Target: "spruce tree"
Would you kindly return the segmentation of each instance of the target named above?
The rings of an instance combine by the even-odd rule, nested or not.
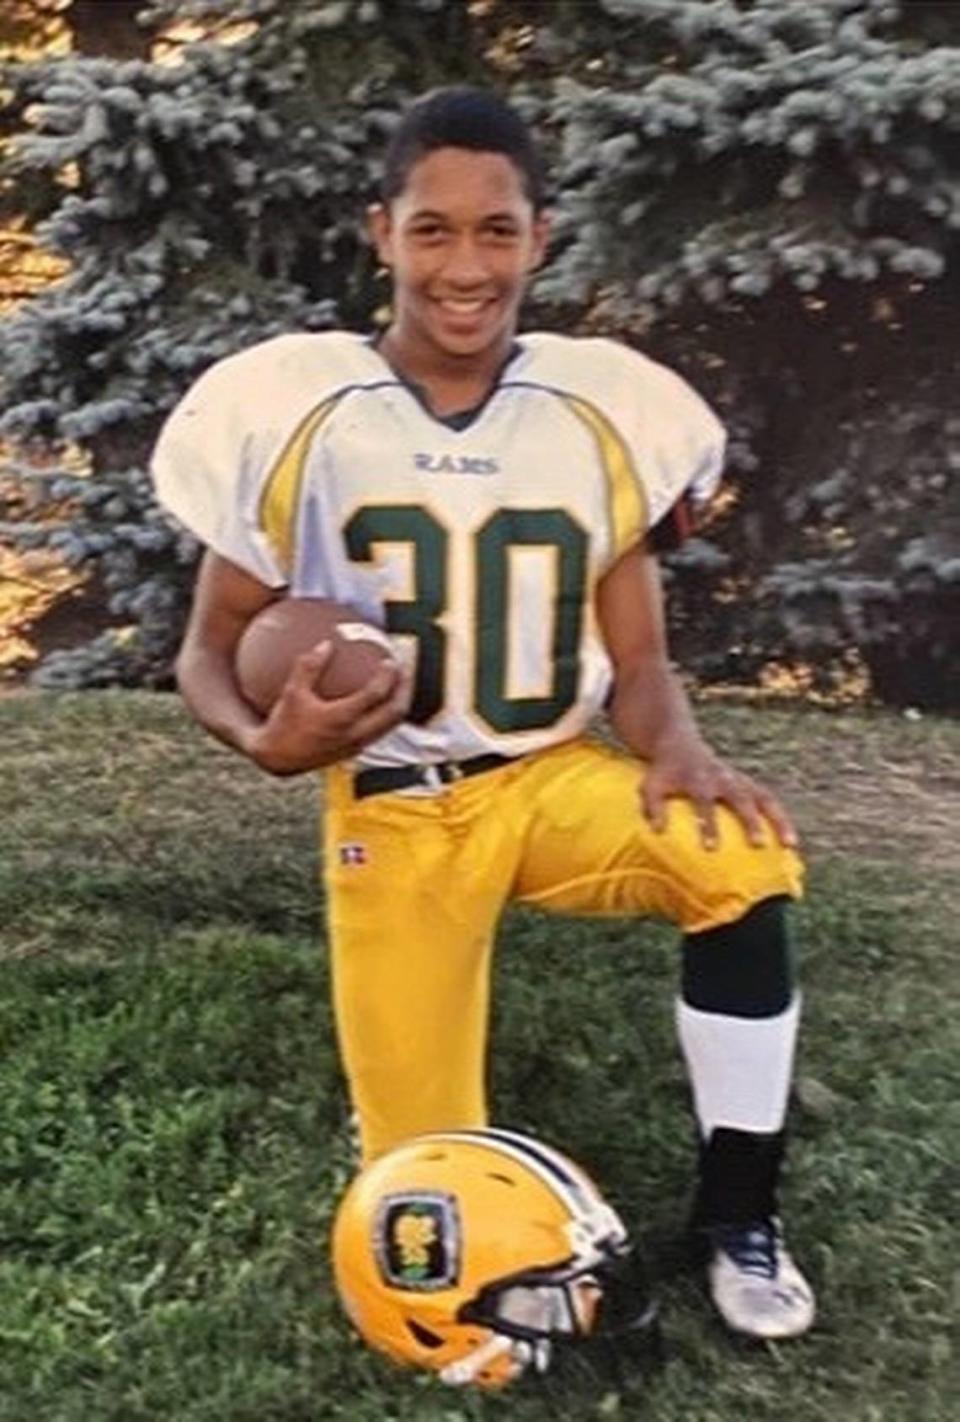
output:
[[[380,149],[403,95],[416,91],[421,63],[437,52],[462,68],[464,7],[425,0],[406,6],[394,25],[383,26],[377,5],[251,2],[246,4],[158,4],[145,19],[157,32],[186,17],[222,33],[219,41],[188,45],[169,63],[72,56],[24,66],[12,75],[15,107],[25,123],[10,166],[15,183],[44,183],[50,211],[38,232],[44,244],[70,261],[70,275],[0,326],[4,436],[58,448],[87,466],[49,483],[50,502],[70,501],[67,527],[36,530],[71,563],[94,567],[118,626],[77,650],[52,655],[38,674],[41,685],[164,684],[178,636],[197,551],[190,536],[170,526],[153,503],[146,461],[160,422],[192,379],[216,359],[277,333],[364,322],[379,299],[362,230],[363,208],[372,195],[372,151]]]
[[[96,570],[120,628],[86,649],[49,659],[41,676],[59,684],[165,681],[197,549],[154,509],[144,466],[160,420],[189,382],[214,359],[279,331],[369,326],[383,300],[360,226],[385,135],[411,96],[436,84],[468,80],[506,87],[543,135],[554,161],[557,223],[552,261],[534,288],[532,319],[561,329],[609,332],[673,363],[718,405],[732,432],[730,482],[710,525],[670,561],[675,640],[684,659],[705,677],[756,677],[776,663],[828,684],[852,665],[868,668],[881,695],[914,704],[960,705],[956,674],[960,543],[952,389],[960,359],[956,322],[960,23],[940,7],[892,0],[752,0],[600,0],[590,8],[576,3],[338,0],[158,0],[143,18],[154,61],[75,57],[20,66],[8,77],[7,126],[19,132],[8,180],[11,201],[30,201],[44,242],[70,261],[70,276],[0,324],[3,433],[59,445],[86,468],[52,483],[51,497],[70,501],[68,525],[49,534],[67,558]],[[209,43],[184,44],[182,20],[206,28]]]
[[[868,668],[875,692],[898,703],[960,706],[960,508],[957,497],[958,429],[952,407],[960,356],[957,294],[960,221],[960,15],[940,6],[824,0],[798,5],[690,0],[603,0],[618,33],[592,72],[558,80],[553,116],[563,127],[561,250],[540,289],[550,299],[583,302],[593,323],[674,359],[718,402],[734,434],[727,498],[710,530],[674,561],[676,642],[707,676],[752,678],[773,660],[829,685],[854,665]]]

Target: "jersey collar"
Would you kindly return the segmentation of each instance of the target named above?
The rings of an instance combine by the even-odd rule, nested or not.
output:
[[[382,334],[366,337],[367,344],[398,380],[416,399],[427,415],[438,423],[457,432],[465,430],[473,424],[499,389],[506,370],[523,351],[520,341],[514,341],[494,377],[486,394],[481,401],[472,406],[439,417],[433,410],[425,388],[419,383],[409,378],[389,360],[380,347]]]

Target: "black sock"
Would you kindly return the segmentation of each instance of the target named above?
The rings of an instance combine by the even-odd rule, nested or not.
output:
[[[724,1224],[743,1225],[770,1218],[778,1213],[778,1186],[785,1149],[784,1131],[764,1134],[719,1127],[712,1132],[709,1141],[700,1143],[699,1176],[691,1223],[694,1229],[701,1230]]]

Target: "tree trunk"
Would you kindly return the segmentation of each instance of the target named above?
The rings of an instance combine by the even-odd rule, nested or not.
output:
[[[136,16],[143,7],[143,0],[74,0],[62,16],[72,33],[74,51],[79,54],[120,59],[149,59],[152,40],[150,32],[137,25]]]

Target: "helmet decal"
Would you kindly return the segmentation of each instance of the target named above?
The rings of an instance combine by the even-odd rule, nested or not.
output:
[[[394,1288],[422,1292],[441,1290],[457,1285],[460,1272],[461,1232],[456,1200],[448,1193],[429,1191],[409,1191],[385,1195],[380,1202],[374,1224],[374,1252],[384,1284]]]

